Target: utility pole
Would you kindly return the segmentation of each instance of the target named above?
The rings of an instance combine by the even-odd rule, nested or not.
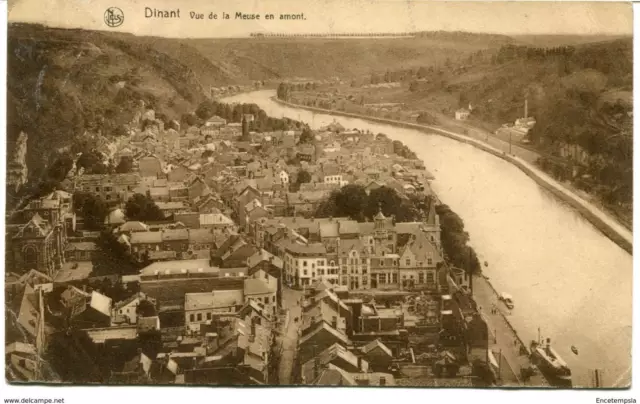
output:
[[[501,370],[502,366],[502,351],[500,348],[499,352],[499,356],[498,361],[499,361],[498,366],[498,376],[499,380],[502,380]]]

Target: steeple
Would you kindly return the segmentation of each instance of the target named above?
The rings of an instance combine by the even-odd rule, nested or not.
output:
[[[381,203],[380,201],[378,204],[379,205],[379,209],[377,214],[374,218],[375,221],[382,221],[386,219],[386,218],[382,212]]]

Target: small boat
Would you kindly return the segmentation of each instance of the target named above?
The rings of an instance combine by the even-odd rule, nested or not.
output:
[[[578,355],[578,350],[575,346],[571,346],[571,348],[572,352],[576,355]]]

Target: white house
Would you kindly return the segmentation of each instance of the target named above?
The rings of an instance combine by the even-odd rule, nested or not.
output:
[[[280,179],[281,184],[284,185],[288,185],[289,183],[290,178],[288,173],[286,171],[282,170],[281,170],[278,175]]]
[[[245,303],[251,300],[265,307],[269,313],[276,314],[277,308],[277,292],[278,288],[277,279],[263,270],[259,270],[254,273],[251,278],[244,279],[244,293]]]
[[[460,109],[455,112],[455,119],[458,120],[466,120],[469,118],[470,112],[468,109],[464,108]]]
[[[116,303],[113,309],[112,315],[112,319],[114,319],[114,322],[125,322],[131,324],[137,324],[137,308],[141,301],[145,300],[149,300],[153,304],[155,304],[155,300],[148,298],[145,294],[140,292],[123,301]]]
[[[321,272],[326,274],[327,263],[325,246],[320,243],[306,244],[292,243],[286,247],[284,257],[284,264],[285,278],[288,283],[298,286],[309,286],[314,280],[318,279]]]

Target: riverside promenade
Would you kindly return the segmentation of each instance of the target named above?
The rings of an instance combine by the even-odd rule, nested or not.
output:
[[[474,276],[473,283],[473,297],[476,302],[489,330],[489,348],[501,365],[499,385],[505,387],[524,387],[528,386],[538,388],[552,387],[544,377],[539,372],[527,381],[523,380],[520,369],[530,366],[528,341],[523,340],[508,321],[509,311],[498,299],[499,296],[488,280],[481,276]],[[494,306],[498,309],[496,313],[491,313]]]

